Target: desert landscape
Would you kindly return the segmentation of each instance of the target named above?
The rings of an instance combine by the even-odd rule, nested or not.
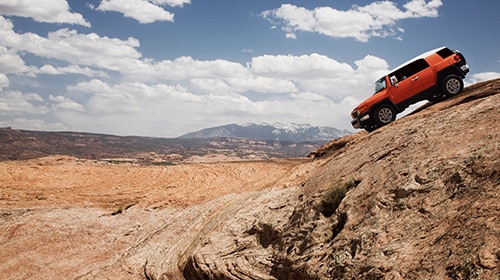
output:
[[[361,132],[335,139],[301,157],[280,158],[263,156],[209,155],[194,157],[182,162],[163,164],[132,160],[134,155],[126,154],[126,161],[93,152],[91,157],[76,156],[68,152],[21,159],[5,155],[38,154],[28,146],[22,151],[15,145],[1,144],[4,155],[0,164],[0,273],[3,279],[480,279],[500,279],[500,106],[500,79],[469,85],[462,94],[436,104],[428,103],[415,112],[371,133]],[[328,194],[337,189],[343,190],[342,201],[327,213],[324,208]]]

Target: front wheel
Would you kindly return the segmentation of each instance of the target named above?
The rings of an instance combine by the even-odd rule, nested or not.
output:
[[[442,86],[444,92],[446,96],[452,96],[457,95],[462,92],[464,87],[463,82],[461,78],[455,75],[450,75],[445,78],[445,79]]]
[[[395,108],[391,105],[387,104],[380,104],[374,111],[374,119],[378,126],[382,126],[386,125],[390,123],[396,119],[396,112]]]

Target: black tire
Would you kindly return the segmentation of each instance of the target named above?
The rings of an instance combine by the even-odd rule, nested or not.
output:
[[[448,75],[444,80],[442,84],[442,89],[446,96],[447,97],[454,96],[459,94],[463,91],[464,85],[462,80],[459,76],[455,75]]]
[[[380,104],[373,112],[373,118],[378,127],[380,127],[388,124],[392,122],[396,119],[396,110],[392,105],[388,104]]]

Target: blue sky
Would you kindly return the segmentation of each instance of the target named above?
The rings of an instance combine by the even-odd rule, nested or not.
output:
[[[369,1],[312,0],[296,1],[248,0],[0,0],[0,127],[8,126],[20,129],[77,131],[129,135],[173,137],[204,128],[232,123],[305,123],[351,130],[349,113],[354,106],[372,94],[374,81],[391,69],[422,52],[442,46],[458,49],[464,54],[472,70],[464,81],[468,84],[500,77],[499,0],[437,0]]]

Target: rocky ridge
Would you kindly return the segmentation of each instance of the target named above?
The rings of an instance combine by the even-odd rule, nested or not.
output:
[[[499,279],[500,272],[500,133],[496,127],[500,118],[500,79],[469,87],[463,95],[432,106],[370,134],[360,133],[333,141],[313,153],[323,163],[293,189],[260,195],[257,200],[240,208],[238,213],[207,235],[188,260],[183,274],[190,279],[425,279]],[[318,203],[333,185],[356,179],[332,217],[321,215]],[[257,211],[254,205],[266,205]]]
[[[0,220],[0,274],[11,279],[268,279],[498,279],[500,274],[500,131],[496,128],[500,119],[500,79],[468,86],[463,94],[422,109],[372,133],[361,132],[333,140],[311,153],[309,159],[168,166],[127,166],[62,157],[0,163]],[[344,191],[339,204],[326,212],[323,208],[330,194],[339,189]]]

